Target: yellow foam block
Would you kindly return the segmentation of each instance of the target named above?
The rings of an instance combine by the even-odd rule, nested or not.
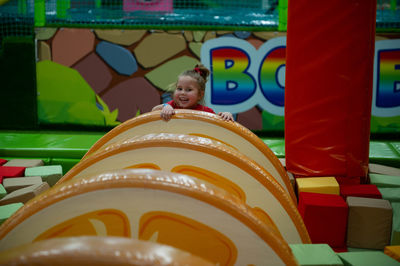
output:
[[[338,195],[340,194],[340,190],[339,185],[335,178],[333,177],[309,177],[307,178],[297,178],[296,181],[298,192],[309,192],[327,194],[334,194]]]
[[[397,246],[386,246],[384,249],[384,253],[387,255],[400,262],[400,245],[395,245]]]

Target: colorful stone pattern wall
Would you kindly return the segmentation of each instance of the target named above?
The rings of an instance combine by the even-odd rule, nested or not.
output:
[[[270,39],[286,35],[285,32],[208,31],[183,31],[99,29],[73,28],[36,28],[37,52],[38,118],[39,124],[69,124],[95,126],[113,126],[140,114],[148,112],[156,105],[169,100],[171,95],[168,89],[182,71],[192,68],[200,61],[200,51],[203,44],[211,39],[227,36],[245,40],[258,49],[262,45]],[[236,120],[251,130],[284,132],[284,117],[272,114],[256,106],[245,112],[236,114]],[[371,132],[398,132],[398,116],[388,117],[371,117]],[[399,38],[399,34],[379,33],[376,37],[376,41]]]
[[[100,99],[95,103],[99,109],[104,111],[104,102],[110,112],[117,110],[116,122],[123,122],[139,114],[149,112],[154,105],[170,100],[169,85],[176,81],[178,75],[184,70],[191,68],[200,61],[200,52],[202,44],[209,39],[225,36],[231,36],[246,40],[254,46],[259,47],[268,39],[284,35],[286,33],[266,32],[196,31],[118,30],[57,28],[36,28],[38,67],[48,59],[54,63],[77,71]],[[255,107],[245,112],[237,114],[236,120],[240,123],[252,130],[263,130],[263,111]],[[47,115],[51,109],[46,109],[46,102],[38,103],[39,109],[44,107],[45,111],[39,112],[39,120],[43,123],[75,123],[67,119],[62,120]],[[38,89],[40,92],[42,76],[38,76]],[[106,121],[104,125],[112,125],[114,121]],[[60,81],[59,86],[65,86],[66,81]],[[57,94],[55,84],[51,93]],[[77,124],[81,123],[85,124],[85,121],[76,121]],[[283,120],[278,122],[283,126]],[[103,101],[103,107],[99,102]],[[65,115],[65,111],[61,113]]]

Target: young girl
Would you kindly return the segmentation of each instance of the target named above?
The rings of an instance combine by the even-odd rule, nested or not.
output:
[[[197,64],[194,69],[185,71],[178,76],[178,80],[173,95],[173,99],[167,103],[158,105],[153,108],[152,111],[161,110],[161,118],[166,121],[170,120],[173,114],[175,114],[174,109],[189,109],[215,113],[212,109],[203,105],[199,104],[204,97],[205,87],[210,71],[205,67],[201,64]],[[233,121],[233,117],[231,113],[227,112],[219,112],[218,114],[222,119],[227,121],[229,120]]]

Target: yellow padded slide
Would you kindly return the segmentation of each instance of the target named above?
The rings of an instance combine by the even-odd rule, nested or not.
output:
[[[193,254],[211,262],[221,265],[264,265],[266,261],[272,265],[298,265],[287,243],[273,227],[261,222],[255,214],[239,199],[226,191],[206,182],[180,174],[147,169],[126,169],[106,172],[93,176],[83,177],[61,183],[27,203],[0,227],[0,249],[5,250],[36,241],[59,237],[98,236],[121,236],[150,241],[174,247]]]
[[[96,142],[89,150],[84,157],[85,158],[102,147],[118,141],[140,135],[155,133],[172,133],[192,135],[210,138],[221,142],[238,150],[255,161],[269,172],[282,186],[289,194],[296,205],[297,201],[287,173],[277,157],[264,142],[253,133],[245,127],[236,122],[228,122],[224,121],[218,116],[214,114],[199,111],[187,110],[175,110],[175,114],[169,122],[161,120],[159,111],[144,114],[126,121],[113,129]]]
[[[103,171],[119,169],[144,167],[191,175],[212,183],[234,194],[256,210],[260,216],[264,216],[266,220],[270,218],[279,229],[285,240],[290,243],[310,243],[308,233],[295,205],[289,195],[273,177],[256,163],[236,150],[219,142],[207,138],[178,134],[159,133],[135,137],[111,144],[102,148],[77,164],[60,180],[60,184],[69,179],[96,174]]]

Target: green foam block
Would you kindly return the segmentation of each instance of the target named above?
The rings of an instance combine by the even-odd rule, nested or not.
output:
[[[399,266],[399,262],[388,256],[382,252],[378,251],[367,251],[363,252],[352,252],[338,253],[338,255],[343,262],[344,266],[376,266],[380,265],[391,266]]]
[[[1,224],[6,220],[14,213],[20,208],[24,205],[21,203],[13,203],[11,204],[0,206],[0,224]]]
[[[392,187],[399,187],[400,189],[400,176],[394,176],[379,174],[374,174],[370,173],[369,175],[370,179],[370,183],[375,185],[379,188]]]
[[[0,199],[7,195],[7,193],[3,185],[1,183],[0,185]]]
[[[400,202],[392,202],[391,204],[393,211],[392,229],[391,244],[392,245],[400,245]]]
[[[392,188],[394,187],[380,187],[378,189],[381,194],[383,199],[387,200],[392,203],[395,202],[400,202],[400,187]]]
[[[344,265],[340,259],[328,244],[289,244],[290,247],[300,266],[304,266],[313,265]]]
[[[61,178],[63,174],[62,167],[61,165],[49,165],[47,166],[43,166],[28,168],[25,169],[25,176],[41,176],[43,181],[43,182],[47,182],[50,186],[52,186],[57,183],[57,181]]]

